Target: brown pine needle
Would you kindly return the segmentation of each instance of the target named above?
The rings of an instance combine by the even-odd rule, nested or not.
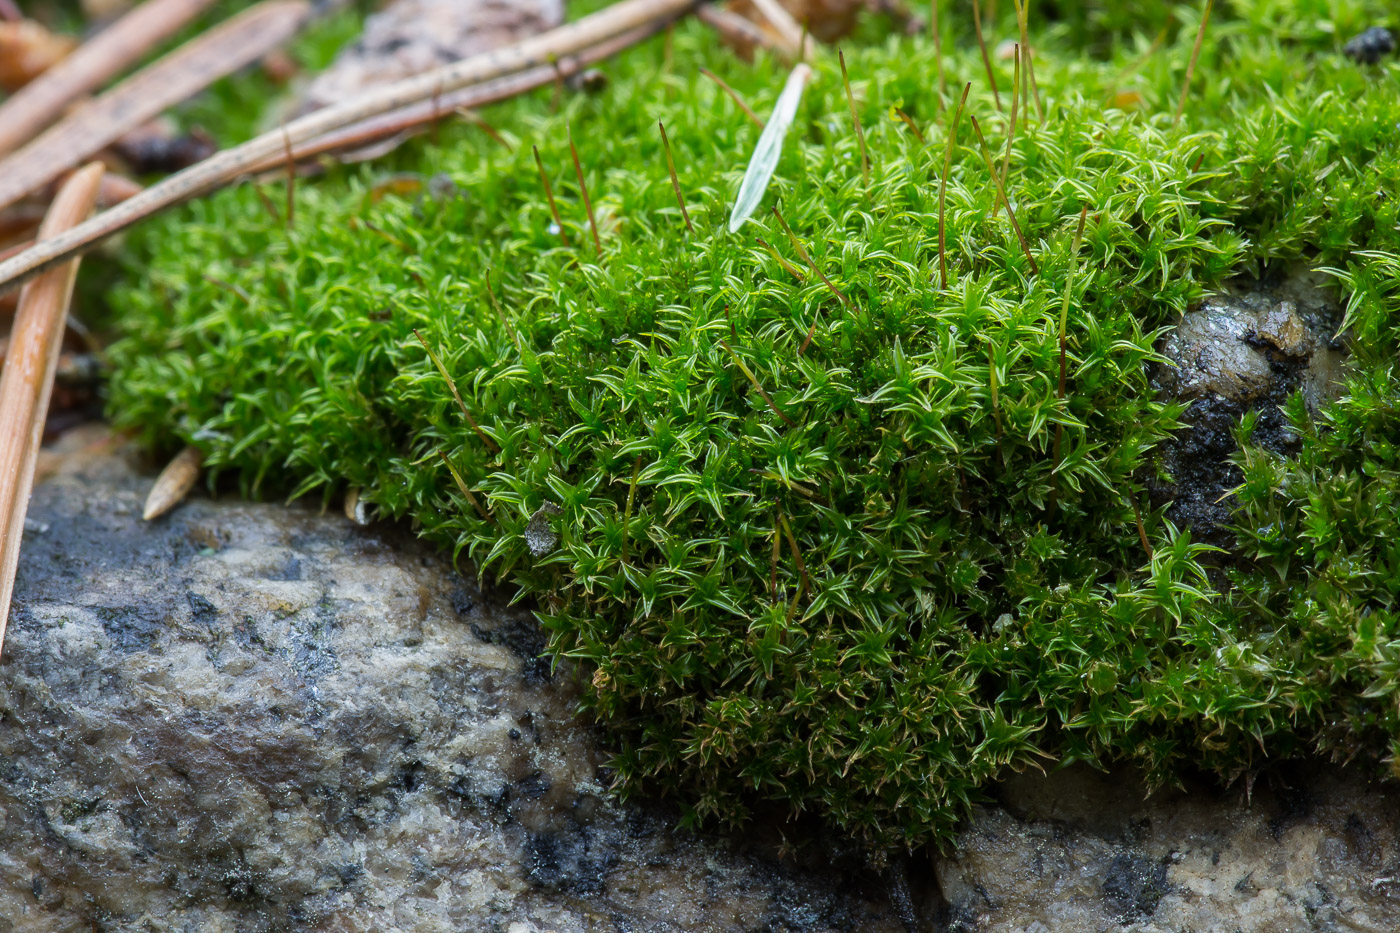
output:
[[[0,207],[8,206],[98,152],[133,129],[197,93],[217,79],[251,63],[294,34],[308,18],[310,6],[303,0],[263,0],[197,37],[139,71],[31,139],[0,161]]]
[[[524,352],[522,342],[513,321],[509,319],[497,301],[491,286],[490,274],[488,270],[485,274],[486,291],[489,301],[494,311],[504,327],[508,330],[519,352],[523,358]]]
[[[182,502],[200,476],[204,453],[194,446],[187,446],[166,465],[153,484],[143,505],[142,520],[150,521],[166,513]]]
[[[1015,62],[1015,79],[1013,85],[1010,119],[1007,139],[1001,171],[1001,184],[1005,188],[1009,177],[1009,168],[1012,146],[1015,136],[1022,71],[1021,64],[1022,47],[1018,44],[1014,46]],[[996,218],[999,210],[994,206],[992,218]]]
[[[67,105],[102,86],[140,60],[152,49],[179,30],[212,4],[212,0],[146,0],[86,41],[69,55],[9,97],[0,108],[0,155],[30,140],[65,111]]]
[[[844,58],[844,52],[838,49],[838,57],[849,107],[861,151],[863,181],[865,186],[869,188],[870,178],[870,165],[864,132],[856,108]]]
[[[556,227],[558,229],[561,242],[567,244],[567,238],[552,190],[551,185],[540,155],[537,146],[532,146],[534,157]]]
[[[782,266],[787,272],[799,281],[805,281],[805,277],[801,271],[778,252],[774,247],[761,237],[755,237],[756,241],[766,249]]]
[[[705,67],[700,67],[699,71],[718,85],[760,130],[766,126],[765,121],[758,116],[754,112],[741,97],[738,92],[722,79]]]
[[[948,177],[951,171],[952,159],[959,128],[961,114],[970,90],[970,81],[965,86],[955,112],[954,119],[949,130],[946,146],[942,177],[940,181],[938,243],[940,274],[940,288],[945,291],[948,286],[947,275],[945,227],[946,207],[946,191]]]
[[[926,137],[910,117],[901,109],[895,108],[895,114],[907,127],[915,136],[921,145],[927,145]]]
[[[1201,22],[1198,30],[1189,62],[1181,95],[1173,119],[1173,127],[1177,124],[1182,116],[1201,49],[1205,32],[1213,5],[1214,0],[1206,0]]]
[[[459,490],[477,511],[483,519],[494,525],[494,520],[467,486],[463,478],[444,452],[439,449],[437,453],[453,478]]]
[[[290,140],[286,132],[285,122],[282,127],[285,160],[286,182],[286,227],[290,230],[294,225],[296,164],[293,158]]]
[[[581,164],[572,136],[571,127],[567,129],[571,154],[578,182],[587,213],[597,255],[600,260],[602,256],[601,244],[591,199],[587,189]]]
[[[663,123],[657,121],[663,141],[670,178],[687,230],[694,235],[694,228],[689,217],[679,182],[669,141]]]
[[[775,205],[772,209],[789,238],[795,249],[807,264],[821,279],[834,294],[838,297],[849,312],[854,313],[855,309],[851,301],[821,270],[814,262],[799,240],[795,235]]]
[[[975,116],[970,116],[971,123],[978,138],[980,148],[989,171],[996,185],[997,191],[1002,203],[1006,209],[1014,231],[1022,250],[1030,265],[1033,274],[1039,275],[1038,266],[1032,254],[1007,197],[999,176],[996,171],[992,158],[977,120]]]
[[[994,98],[998,112],[1004,112],[1000,98],[998,87],[987,49],[983,33],[980,0],[973,0],[974,20],[975,32],[986,73],[994,94]]]
[[[470,426],[487,447],[494,452],[500,451],[495,443],[478,425],[465,404],[454,381],[449,374],[440,358],[429,345],[420,332],[415,328],[413,332],[425,349],[441,376],[447,384],[462,413]]]
[[[940,111],[945,105],[944,100],[947,94],[946,78],[943,61],[941,35],[938,0],[930,0],[930,29],[934,45],[939,85],[939,105]]]
[[[791,427],[795,427],[795,423],[777,407],[771,398],[758,381],[753,373],[734,351],[726,341],[720,338],[719,342],[763,399],[770,409]]]
[[[0,536],[0,639],[1,647],[8,619],[29,497],[78,264],[75,259],[41,276],[21,293],[0,378]],[[40,227],[38,235],[40,242],[80,223],[93,209],[104,168],[95,162],[78,171],[61,187]]]

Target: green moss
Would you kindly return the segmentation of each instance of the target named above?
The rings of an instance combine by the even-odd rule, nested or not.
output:
[[[1400,738],[1399,540],[1400,396],[1397,375],[1400,65],[1357,68],[1338,49],[1381,5],[1340,2],[1217,8],[1184,118],[1171,121],[1200,14],[1179,6],[1164,47],[1130,69],[1149,39],[1107,43],[1100,60],[1071,54],[1073,20],[1037,31],[1037,73],[1048,116],[1017,133],[1008,188],[1040,272],[1021,254],[965,120],[948,187],[948,290],[938,289],[938,182],[945,138],[930,44],[893,38],[847,54],[873,163],[868,191],[835,60],[821,59],[769,194],[849,308],[807,270],[796,280],[756,239],[803,265],[771,216],[728,236],[723,225],[757,131],[695,67],[707,63],[764,112],[784,81],[781,66],[735,62],[695,23],[678,28],[669,71],[658,42],[623,55],[601,97],[533,95],[489,112],[512,151],[463,124],[390,159],[299,186],[295,230],[283,230],[247,187],[196,203],[145,231],[118,302],[125,338],[113,347],[112,417],[156,445],[196,444],[249,492],[334,495],[354,486],[386,516],[401,517],[535,604],[555,656],[581,661],[590,709],[613,729],[623,790],[674,795],[694,818],[740,822],[755,799],[778,799],[882,845],[946,840],[968,804],[1005,769],[1074,761],[1135,763],[1160,782],[1190,766],[1234,778],[1265,760],[1314,748],[1384,758]],[[1147,379],[1156,341],[1185,307],[1228,276],[1295,259],[1333,268],[1349,299],[1355,351],[1347,395],[1316,420],[1291,405],[1303,451],[1291,460],[1249,450],[1230,570],[1207,572],[1203,547],[1148,507],[1145,485],[1182,406],[1158,400]],[[951,32],[950,86],[974,82],[969,104],[998,153],[1006,140],[972,44]],[[452,178],[456,193],[372,198],[375,182],[401,170]],[[602,230],[603,257],[594,257],[564,127],[571,124]],[[667,177],[656,121],[665,121],[696,233],[687,235]],[[565,220],[566,244],[554,231],[530,150],[539,145]],[[1068,394],[1058,397],[1059,314],[1068,281]],[[533,518],[560,533],[557,549],[534,557],[524,537]],[[441,357],[479,431],[466,421],[417,334]],[[926,147],[893,115],[897,106],[925,128]],[[1070,249],[1082,205],[1090,210],[1080,255]],[[1107,106],[1120,90],[1142,97],[1131,113]],[[1136,508],[1154,549],[1149,561],[1138,538]],[[1084,27],[1111,38],[1119,27],[1091,18]]]

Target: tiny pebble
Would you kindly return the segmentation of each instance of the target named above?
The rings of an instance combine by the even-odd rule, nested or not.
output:
[[[1396,39],[1389,29],[1377,26],[1369,28],[1346,43],[1343,50],[1347,56],[1358,63],[1367,64],[1375,64],[1385,56],[1394,52],[1396,48]]]

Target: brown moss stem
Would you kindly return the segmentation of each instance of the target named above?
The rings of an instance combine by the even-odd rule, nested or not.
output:
[[[953,153],[956,143],[961,115],[970,90],[970,81],[965,86],[955,112],[954,118],[948,132],[942,175],[940,182],[939,201],[938,244],[940,275],[940,288],[945,291],[948,287],[946,255],[946,194],[948,177],[951,171]]]
[[[978,139],[980,148],[989,171],[997,188],[997,192],[1007,212],[1019,244],[1030,265],[1032,273],[1038,275],[1039,269],[1017,220],[998,175],[990,152],[975,115],[969,117]]]
[[[678,204],[687,229],[690,233],[694,235],[694,228],[689,217],[685,202],[678,179],[671,148],[664,124],[658,121],[658,125],[663,142],[669,175]]]
[[[582,197],[585,205],[597,256],[600,260],[602,256],[601,243],[591,199],[587,187],[577,150],[572,137],[571,126],[566,130],[572,159]]]

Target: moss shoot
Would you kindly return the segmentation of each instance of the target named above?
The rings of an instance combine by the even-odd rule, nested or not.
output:
[[[157,447],[193,444],[249,493],[336,496],[353,487],[385,517],[401,518],[535,605],[554,656],[579,661],[590,711],[613,729],[622,790],[673,796],[694,820],[739,822],[763,799],[814,812],[878,847],[948,841],[966,807],[1008,768],[1126,761],[1161,783],[1191,767],[1235,779],[1274,757],[1313,751],[1385,762],[1400,746],[1400,61],[1359,66],[1341,53],[1346,39],[1383,20],[1381,1],[1216,3],[1181,120],[1173,121],[1201,14],[1198,5],[1112,4],[1030,22],[1044,118],[1022,100],[1005,189],[1037,270],[1019,243],[968,119],[975,115],[999,170],[1007,138],[966,16],[943,22],[949,97],[940,101],[931,41],[874,36],[844,52],[870,162],[869,183],[835,53],[821,55],[757,221],[727,234],[728,211],[759,130],[698,67],[713,69],[763,115],[782,88],[787,67],[766,57],[745,65],[695,22],[612,63],[603,93],[537,93],[486,112],[506,145],[462,122],[373,166],[349,167],[297,188],[296,226],[288,231],[248,185],[194,204],[148,227],[130,249],[132,275],[115,296],[123,338],[112,347],[111,417]],[[1147,491],[1184,404],[1159,397],[1148,379],[1162,336],[1187,307],[1230,277],[1299,262],[1331,271],[1346,307],[1351,356],[1343,397],[1313,416],[1300,401],[1286,409],[1301,445],[1287,458],[1250,445],[1245,418],[1232,547],[1216,553],[1152,508]],[[956,93],[972,82],[945,190],[947,288],[940,288],[940,179]],[[568,149],[571,127],[602,241],[599,258]],[[664,123],[693,231],[686,229],[656,123]],[[531,149],[538,146],[564,225],[556,229]],[[988,31],[989,48],[1017,33],[1010,9]],[[1013,62],[993,60],[1007,109]]]

